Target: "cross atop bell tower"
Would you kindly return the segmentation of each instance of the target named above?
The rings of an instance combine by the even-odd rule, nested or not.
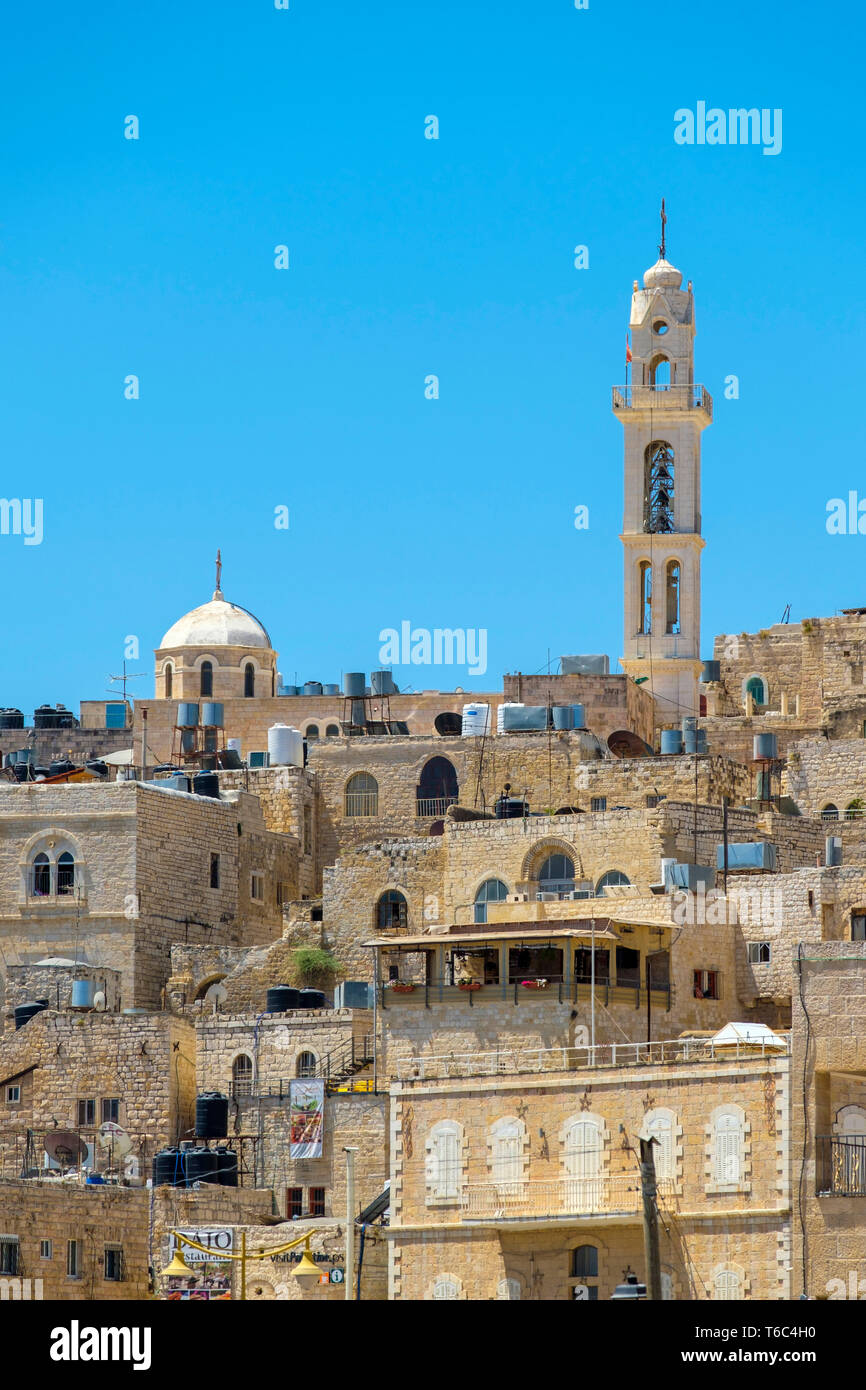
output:
[[[215,569],[215,590],[213,595],[213,599],[220,599],[223,597],[221,589],[221,574],[222,570],[221,551],[219,547],[216,554]]]
[[[662,199],[659,260],[644,273],[642,290],[634,281],[630,316],[632,384],[613,388],[612,406],[624,429],[625,454],[623,543],[624,551],[624,645],[621,666],[633,679],[643,678],[657,702],[656,722],[663,725],[699,713],[700,635],[700,556],[705,543],[701,535],[700,488],[700,446],[702,430],[712,421],[712,398],[702,385],[694,384],[694,297],[691,282],[682,290],[682,273],[666,260],[666,212]]]

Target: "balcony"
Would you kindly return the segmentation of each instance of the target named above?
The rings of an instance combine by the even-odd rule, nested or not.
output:
[[[711,422],[713,415],[713,398],[702,384],[689,383],[670,385],[625,385],[612,387],[612,408],[614,412],[630,410],[662,410],[701,411],[706,418],[706,423]]]
[[[487,1221],[535,1221],[551,1219],[570,1219],[582,1216],[635,1216],[642,1211],[642,1195],[639,1174],[631,1174],[570,1177],[538,1181],[519,1181],[500,1183],[469,1184],[463,1191],[461,1202],[461,1218],[464,1222]],[[659,1196],[672,1195],[674,1186],[670,1180],[658,1180]]]
[[[817,1136],[816,1194],[820,1196],[866,1197],[866,1135],[844,1139],[833,1136]]]
[[[524,981],[524,977],[507,981],[479,982],[455,984],[446,976],[418,982],[390,982],[380,985],[380,1002],[384,1009],[411,999],[427,1007],[462,1002],[471,1007],[493,1002],[526,1003],[545,999],[559,1004],[590,1000],[592,987],[589,980],[564,979],[551,974],[540,987],[537,979]],[[636,1009],[646,1006],[647,994],[645,987],[634,984],[617,984],[604,979],[595,981],[595,1000],[606,1007],[617,1004]],[[652,989],[650,1003],[651,1009],[668,1011],[670,1007],[670,986],[659,984]]]
[[[416,798],[416,814],[418,818],[431,818],[444,816],[449,806],[458,803],[458,796]]]

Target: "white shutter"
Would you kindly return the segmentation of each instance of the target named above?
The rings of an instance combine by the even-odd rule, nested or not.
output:
[[[565,1150],[565,1167],[569,1181],[566,1186],[568,1204],[577,1212],[597,1210],[601,1204],[602,1186],[600,1178],[603,1148],[602,1136],[598,1124],[593,1121],[575,1121],[567,1131]]]
[[[497,1286],[497,1300],[521,1300],[521,1286],[519,1280],[512,1278],[507,1278],[500,1281]]]
[[[732,1115],[722,1115],[717,1118],[715,1142],[715,1178],[718,1183],[738,1183],[740,1179],[741,1153],[742,1138],[739,1119]]]
[[[520,1125],[516,1122],[503,1122],[494,1128],[492,1144],[492,1158],[493,1180],[497,1186],[510,1185],[510,1190],[515,1191],[514,1185],[523,1177],[522,1167],[521,1134]]]
[[[434,1198],[441,1199],[457,1198],[459,1189],[459,1147],[458,1136],[454,1128],[450,1126],[435,1129],[431,1137],[428,1165],[428,1184]]]
[[[742,1294],[740,1288],[740,1277],[734,1270],[722,1270],[717,1273],[714,1282],[714,1300],[731,1300],[742,1301]]]
[[[443,1299],[458,1299],[459,1292],[456,1281],[443,1277],[435,1281],[432,1296],[434,1300]]]
[[[660,1179],[671,1179],[675,1178],[673,1147],[673,1129],[671,1116],[657,1113],[646,1126],[644,1132],[648,1138],[654,1138],[658,1141],[653,1153],[656,1176]]]

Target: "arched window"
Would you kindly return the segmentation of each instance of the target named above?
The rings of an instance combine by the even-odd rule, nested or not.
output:
[[[652,629],[652,567],[648,561],[641,561],[638,567],[638,612],[639,622],[638,633],[643,634],[650,634]]]
[[[654,534],[671,534],[675,529],[674,521],[675,501],[675,453],[669,442],[661,440],[651,442],[645,452],[645,478],[644,531]]]
[[[829,820],[837,820],[839,817],[838,807],[833,803],[829,803],[822,809],[821,814],[822,818]]]
[[[517,1195],[524,1175],[524,1138],[525,1128],[521,1120],[511,1117],[505,1117],[491,1125],[489,1142],[491,1175],[500,1197]]]
[[[459,1286],[456,1280],[447,1276],[443,1276],[434,1281],[432,1293],[432,1299],[436,1300],[443,1299],[459,1299]]]
[[[600,895],[607,886],[626,886],[630,884],[629,878],[623,873],[617,870],[612,870],[605,873],[599,880],[596,886],[596,894]]]
[[[307,1051],[303,1051],[298,1055],[296,1063],[296,1075],[298,1078],[305,1077],[315,1077],[317,1066],[317,1059],[314,1053]]]
[[[498,1282],[496,1296],[497,1300],[521,1300],[522,1296],[522,1286],[520,1280],[516,1278],[505,1278]]]
[[[487,903],[504,901],[508,895],[507,885],[500,879],[492,878],[485,881],[479,888],[476,894],[474,906],[474,919],[476,923],[487,923]]]
[[[858,1105],[853,1104],[844,1107],[838,1111],[833,1128],[835,1133],[841,1138],[859,1138],[866,1137],[866,1109]]]
[[[251,662],[247,662],[244,668],[244,698],[252,698],[255,696],[255,665]]]
[[[173,667],[171,663],[167,663],[164,669],[164,693],[166,699],[172,699],[173,677]]]
[[[861,819],[863,815],[864,804],[861,798],[856,798],[847,805],[845,812],[845,820]]]
[[[574,1248],[571,1253],[570,1272],[571,1279],[577,1282],[572,1287],[572,1296],[581,1301],[597,1301],[599,1296],[598,1281],[599,1264],[597,1247],[586,1244]]]
[[[718,1301],[742,1301],[742,1285],[739,1273],[731,1269],[723,1269],[716,1272],[713,1282],[713,1300]]]
[[[680,584],[681,570],[680,563],[676,560],[670,560],[666,567],[666,634],[679,634],[681,630],[680,611]]]
[[[203,697],[213,695],[213,664],[209,661],[205,661],[201,663],[200,674],[200,695]]]
[[[641,1133],[644,1138],[657,1140],[653,1150],[654,1165],[657,1178],[663,1180],[673,1180],[676,1175],[675,1152],[675,1114],[667,1109],[656,1109],[646,1113]]]
[[[565,1127],[563,1157],[566,1179],[566,1188],[570,1209],[576,1213],[594,1212],[600,1209],[603,1192],[602,1168],[604,1151],[603,1134],[603,1122],[600,1118],[588,1115],[568,1121]]]
[[[575,865],[571,857],[561,852],[550,854],[541,864],[538,874],[539,891],[557,893],[567,893],[574,890]]]
[[[443,815],[448,807],[457,802],[459,794],[457,774],[451,762],[445,757],[437,756],[430,759],[422,769],[417,790],[417,816],[422,817]]]
[[[462,1131],[458,1122],[445,1120],[435,1124],[429,1132],[426,1143],[426,1182],[428,1203],[456,1201],[460,1196]]]
[[[57,895],[65,895],[70,894],[74,891],[75,875],[75,865],[73,855],[68,852],[63,852],[57,860]]]
[[[717,1112],[714,1117],[713,1142],[714,1161],[713,1165],[714,1179],[717,1184],[729,1185],[740,1184],[743,1168],[744,1130],[744,1120],[738,1107]]]
[[[754,675],[745,680],[744,696],[751,695],[756,708],[764,707],[767,703],[765,682],[760,676]]]
[[[48,857],[44,852],[40,852],[34,858],[32,868],[32,895],[37,896],[48,896],[51,890],[50,875],[50,865]]]
[[[672,373],[670,360],[663,354],[657,354],[650,360],[650,384],[657,390],[666,390],[670,387],[672,380]]]
[[[309,741],[314,741],[318,739],[320,731],[317,724],[310,724],[305,731],[305,738]]]
[[[402,893],[396,890],[389,890],[380,896],[377,907],[377,925],[380,930],[391,930],[408,927],[408,908],[406,900]]]
[[[340,733],[339,727],[335,724],[328,724],[325,731],[325,737],[337,737]]]
[[[252,1090],[253,1064],[251,1057],[246,1054],[238,1054],[232,1064],[232,1097],[237,1098],[249,1096]]]
[[[350,777],[346,785],[345,794],[345,817],[375,816],[379,815],[378,800],[378,783],[370,773],[360,772]]]

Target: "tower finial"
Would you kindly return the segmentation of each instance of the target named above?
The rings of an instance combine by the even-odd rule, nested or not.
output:
[[[666,245],[665,228],[667,219],[665,211],[665,199],[662,197],[660,219],[661,217],[661,240],[659,248],[660,259],[665,260]]]
[[[218,548],[216,556],[216,583],[215,590],[218,595],[221,591],[221,573],[222,569],[221,552],[219,548]]]

